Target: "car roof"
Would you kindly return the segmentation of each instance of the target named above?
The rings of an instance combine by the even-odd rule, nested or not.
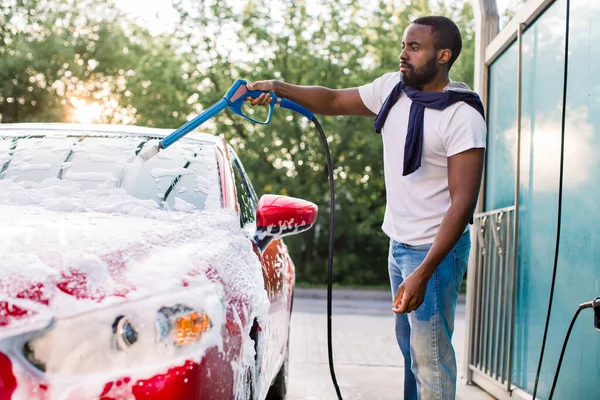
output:
[[[43,131],[47,133],[68,132],[74,132],[91,136],[100,135],[104,135],[108,133],[121,134],[136,136],[165,137],[176,129],[171,129],[155,128],[131,125],[92,124],[62,123],[7,123],[5,124],[0,124],[0,135],[20,135],[25,134],[29,131],[34,131],[38,132]],[[187,139],[193,139],[213,143],[217,143],[220,138],[211,134],[199,132],[191,132],[184,137]]]

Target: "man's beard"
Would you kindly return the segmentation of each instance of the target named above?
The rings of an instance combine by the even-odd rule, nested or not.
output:
[[[432,57],[425,65],[415,71],[411,65],[410,67],[410,71],[406,72],[401,72],[402,80],[405,84],[412,87],[416,89],[422,90],[423,86],[428,83],[432,81],[436,77],[437,73],[437,65],[436,58]]]

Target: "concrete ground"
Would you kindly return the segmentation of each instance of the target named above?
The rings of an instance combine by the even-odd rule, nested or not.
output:
[[[397,400],[403,398],[403,383],[404,369],[402,357],[395,338],[390,292],[334,290],[333,313],[333,345],[336,377],[344,400]],[[326,313],[326,291],[296,288],[291,326],[289,388],[286,400],[336,400],[337,398],[330,376],[327,354]],[[456,350],[459,376],[463,361],[465,324],[464,319],[464,301],[459,301],[453,341]],[[482,400],[493,399],[474,386],[467,386],[459,380],[457,391],[457,399]]]

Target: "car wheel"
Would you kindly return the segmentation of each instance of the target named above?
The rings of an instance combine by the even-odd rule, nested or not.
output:
[[[288,340],[286,347],[285,356],[284,361],[275,379],[268,392],[267,397],[268,400],[280,400],[284,399],[287,391],[289,362],[289,335]]]

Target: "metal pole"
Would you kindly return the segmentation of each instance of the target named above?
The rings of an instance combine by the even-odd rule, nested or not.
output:
[[[491,325],[491,298],[493,269],[495,254],[493,242],[493,227],[492,222],[494,217],[493,216],[489,218],[490,222],[488,226],[489,228],[487,239],[487,248],[488,254],[487,261],[485,265],[485,270],[486,272],[484,285],[485,289],[484,306],[484,318],[483,325],[484,329],[483,342],[483,360],[482,364],[483,366],[482,370],[484,373],[489,375],[489,351],[491,339],[491,333],[490,329]]]
[[[475,83],[474,88],[479,94],[484,105],[487,110],[488,75],[489,66],[485,62],[485,51],[489,44],[499,32],[499,18],[496,0],[471,0],[476,24],[475,47]],[[472,383],[472,372],[469,366],[480,354],[474,355],[473,351],[480,343],[468,343],[478,337],[478,325],[482,322],[473,318],[471,311],[478,308],[479,300],[483,293],[480,288],[482,273],[481,268],[477,273],[477,261],[483,259],[479,253],[474,256],[470,258],[467,275],[466,316],[466,326],[465,339],[467,343],[465,347],[465,362],[463,373],[468,383]],[[484,208],[485,180],[485,171],[481,183],[476,213],[482,212]],[[476,224],[476,229],[471,231],[472,244],[476,242],[478,233]],[[475,274],[478,278],[474,279]]]
[[[494,353],[495,353],[494,377],[497,381],[499,377],[502,378],[500,371],[500,350],[501,352],[500,344],[502,340],[502,328],[504,305],[506,300],[503,295],[504,291],[503,289],[507,283],[505,277],[505,265],[506,261],[504,245],[504,213],[499,213],[497,221],[497,226],[498,232],[497,239],[500,241],[497,244],[497,250],[499,261],[497,275],[498,282],[497,286],[496,319],[496,337]]]
[[[492,244],[492,249],[493,261],[490,273],[491,273],[490,315],[490,327],[488,375],[495,379],[495,371],[494,367],[495,361],[497,355],[496,350],[496,344],[498,339],[497,324],[498,315],[497,310],[498,303],[499,271],[501,267],[501,258],[498,252],[498,245],[500,241],[498,227],[498,219],[497,215],[491,218]]]
[[[510,313],[509,296],[511,293],[509,289],[511,280],[512,262],[514,246],[512,246],[514,239],[514,233],[512,230],[513,217],[512,212],[507,212],[506,231],[506,239],[505,243],[506,253],[506,266],[505,271],[506,275],[504,285],[504,313],[503,326],[502,341],[501,374],[503,383],[507,382],[507,372],[506,368],[508,352],[507,353],[508,331]]]
[[[516,272],[518,268],[518,242],[519,212],[520,198],[519,194],[520,182],[521,124],[522,98],[522,71],[523,57],[522,52],[523,32],[526,24],[520,23],[518,29],[517,44],[518,42],[517,96],[516,141],[515,196],[514,233],[514,251],[513,256],[511,313],[509,330],[508,357],[508,363],[507,390],[511,391],[513,365],[512,365],[514,349],[514,319],[516,288]]]
[[[476,254],[477,260],[472,269],[475,273],[471,275],[471,293],[473,293],[473,317],[470,321],[470,354],[469,364],[479,367],[480,353],[480,345],[481,341],[480,336],[481,314],[482,283],[483,269],[486,247],[483,231],[487,222],[487,217],[476,217],[476,227],[477,231],[475,235],[476,239]],[[471,379],[468,383],[472,383],[472,378],[472,374],[467,374],[467,378]]]

